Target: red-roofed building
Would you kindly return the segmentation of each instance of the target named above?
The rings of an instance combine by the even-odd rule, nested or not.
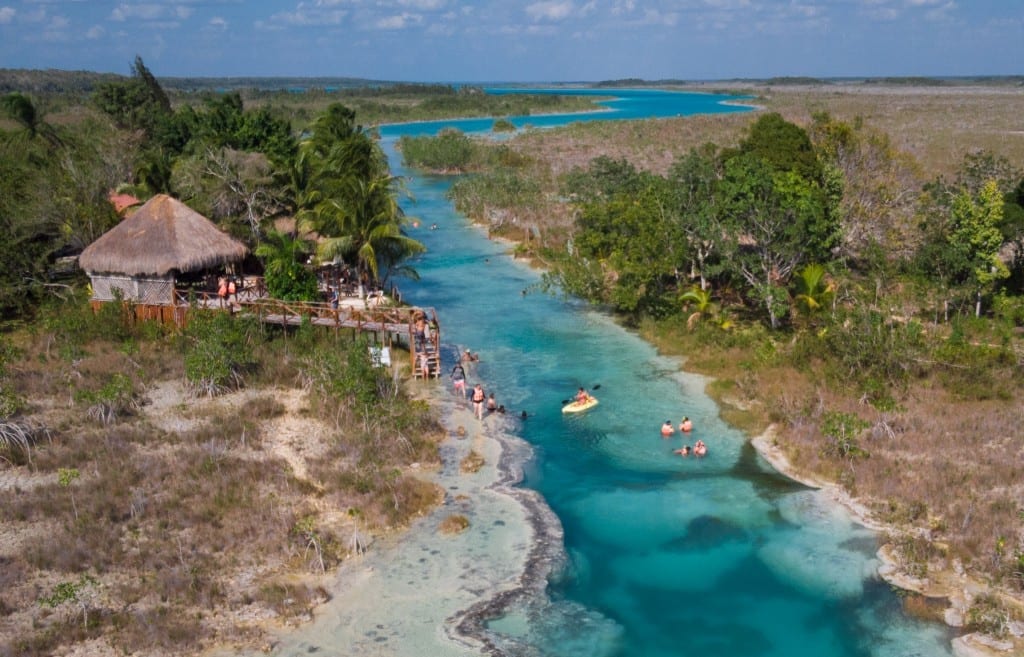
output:
[[[129,194],[111,192],[108,197],[118,215],[125,216],[128,210],[143,203],[137,198]]]

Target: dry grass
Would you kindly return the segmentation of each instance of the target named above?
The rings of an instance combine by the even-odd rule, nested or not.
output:
[[[754,87],[748,90],[757,96],[756,102],[800,125],[808,125],[813,113],[827,112],[835,117],[851,122],[859,117],[867,125],[890,135],[899,150],[912,155],[920,164],[928,177],[951,176],[968,153],[984,150],[1003,156],[1013,162],[1024,163],[1024,131],[1019,120],[1024,106],[1024,89],[1017,87],[893,87],[839,86],[823,88]]]
[[[255,645],[264,640],[253,621],[305,617],[326,595],[311,572],[311,558],[330,570],[349,554],[355,537],[362,551],[371,535],[394,528],[441,500],[436,487],[409,473],[409,465],[437,463],[436,443],[444,434],[422,404],[393,395],[396,411],[374,411],[381,421],[363,421],[357,413],[327,414],[345,401],[311,397],[295,387],[242,391],[208,401],[184,395],[181,355],[174,338],[122,335],[115,340],[75,338],[73,321],[60,336],[45,328],[9,336],[25,355],[9,366],[6,375],[30,401],[25,420],[49,427],[51,439],[33,444],[30,460],[0,459],[0,587],[0,656],[46,655],[80,649],[108,654],[193,655],[214,643],[226,641]],[[140,406],[106,424],[89,421],[82,390],[94,395],[117,376],[127,379]],[[297,380],[298,358],[281,358],[280,349],[300,349],[293,339],[288,346],[263,345],[259,380]],[[49,608],[38,602],[58,586],[96,579],[97,585],[82,586],[77,598]],[[87,624],[77,603],[87,599]],[[265,371],[282,362],[281,373]],[[335,353],[348,347],[332,343]],[[179,383],[165,384],[166,374]]]
[[[443,519],[439,526],[439,530],[445,534],[457,534],[466,530],[470,524],[469,520],[465,516],[458,514],[452,514]]]
[[[467,455],[460,461],[460,472],[465,473],[474,473],[479,471],[485,463],[484,457],[474,449],[471,449]]]

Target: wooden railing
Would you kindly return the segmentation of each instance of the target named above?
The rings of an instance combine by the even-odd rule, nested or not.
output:
[[[421,375],[420,365],[417,361],[417,350],[432,356],[430,373],[435,378],[439,376],[440,330],[435,309],[404,306],[372,305],[361,307],[351,298],[344,299],[337,305],[327,302],[289,301],[267,297],[264,289],[257,285],[247,286],[225,300],[213,292],[197,290],[175,290],[175,303],[176,307],[196,306],[202,308],[226,310],[253,314],[260,322],[285,326],[299,326],[304,322],[336,330],[346,328],[362,332],[383,333],[390,340],[391,335],[406,340],[409,347],[410,364],[416,377]],[[433,319],[431,334],[426,345],[418,345],[414,332],[415,316],[421,312]],[[361,304],[384,299],[381,292]]]

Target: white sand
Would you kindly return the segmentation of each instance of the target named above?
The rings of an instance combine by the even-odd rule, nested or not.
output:
[[[526,448],[518,439],[502,435],[498,425],[511,419],[493,415],[481,423],[471,414],[468,404],[458,405],[451,396],[439,391],[437,400],[449,435],[441,446],[442,469],[429,477],[446,490],[444,505],[413,523],[409,531],[373,543],[368,553],[345,562],[328,588],[334,599],[317,609],[313,621],[301,627],[276,629],[271,655],[343,654],[446,657],[479,654],[486,643],[463,635],[456,627],[487,606],[500,591],[508,596],[522,586],[536,534],[518,492],[510,493],[498,467],[504,441],[515,451]],[[471,526],[456,536],[438,531],[440,522],[454,513],[468,517]],[[459,463],[474,448],[486,462],[475,474],[460,473]],[[553,540],[561,543],[560,527],[555,526]],[[465,437],[457,436],[459,426],[465,427]]]

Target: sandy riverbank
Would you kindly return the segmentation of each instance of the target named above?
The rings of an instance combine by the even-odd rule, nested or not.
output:
[[[346,560],[324,586],[332,598],[317,608],[310,622],[298,627],[267,627],[269,649],[241,654],[305,655],[322,650],[344,648],[345,654],[454,657],[499,652],[485,626],[485,620],[499,615],[508,604],[544,590],[550,570],[559,566],[562,553],[561,526],[536,492],[514,487],[522,477],[520,464],[529,458],[530,447],[506,431],[518,419],[493,413],[481,422],[472,415],[468,402],[459,402],[446,390],[431,384],[416,384],[427,386],[421,392],[440,412],[448,435],[440,446],[441,469],[422,474],[445,491],[442,504],[402,532],[376,539],[365,554]],[[442,527],[453,515],[468,519],[468,526],[463,532],[447,533]],[[461,465],[472,452],[482,458],[483,465],[473,472]],[[210,655],[240,654],[221,649]]]
[[[879,576],[895,587],[935,599],[945,599],[948,604],[942,618],[950,627],[961,628],[965,626],[969,608],[976,596],[987,593],[998,593],[984,583],[969,576],[957,561],[936,569],[930,565],[928,577],[923,579],[912,576],[902,565],[890,544],[883,544],[877,552],[881,565],[878,570]],[[811,487],[822,490],[831,500],[847,509],[859,523],[884,535],[899,529],[878,521],[865,504],[853,497],[839,485],[822,479],[810,473],[802,472],[793,467],[780,442],[776,425],[771,425],[761,434],[751,438],[750,442],[760,455],[779,472],[789,478]],[[1012,638],[1003,640],[977,633],[966,634],[953,640],[954,653],[959,657],[986,657],[1014,655],[1024,655],[1023,627],[1016,623],[1011,629]],[[1020,604],[1005,595],[1007,604]]]

